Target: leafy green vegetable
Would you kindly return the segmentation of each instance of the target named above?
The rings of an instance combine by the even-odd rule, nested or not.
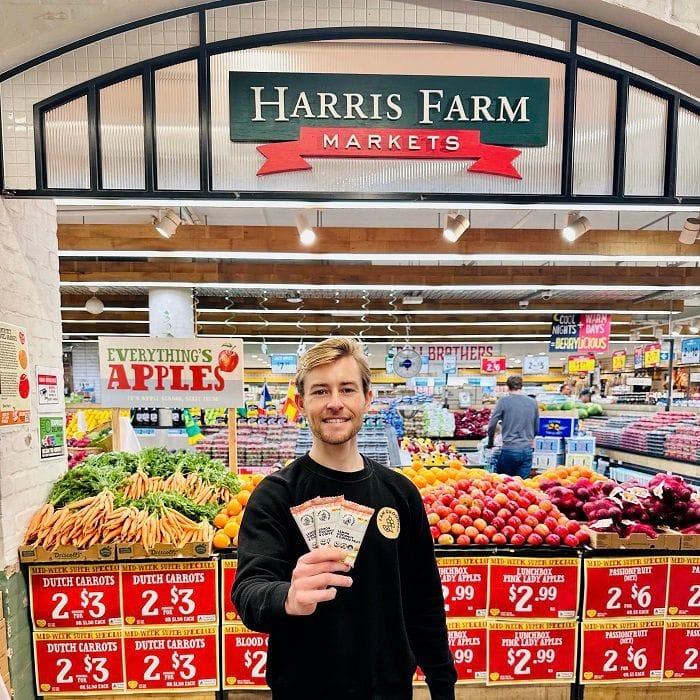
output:
[[[101,462],[93,457],[89,457],[80,465],[64,474],[54,485],[47,500],[56,507],[64,506],[71,502],[94,496],[106,489],[115,492],[122,488],[130,475],[126,470],[118,466],[108,467],[103,466]]]
[[[204,520],[211,521],[221,509],[219,504],[210,504],[200,505],[183,495],[175,492],[154,492],[147,494],[142,498],[129,501],[127,505],[134,506],[139,509],[144,509],[153,514],[163,515],[165,508],[170,508],[179,512],[193,521],[198,522]]]

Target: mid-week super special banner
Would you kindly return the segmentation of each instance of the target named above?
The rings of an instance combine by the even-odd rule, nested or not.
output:
[[[474,160],[465,168],[472,172],[522,179],[514,162],[522,151],[511,146],[543,146],[547,144],[549,104],[549,79],[525,77],[437,76],[362,74],[231,72],[229,76],[230,136],[232,141],[262,143],[257,149],[266,159],[256,174],[263,175],[312,169],[309,158],[338,158]]]
[[[233,338],[201,339],[197,338],[115,337],[98,337],[102,406],[125,407],[146,405],[156,407],[178,407],[201,406],[238,407],[243,405],[243,342]]]
[[[554,314],[552,317],[549,352],[574,352],[603,353],[609,350],[610,327],[611,318],[609,314],[591,313],[581,314]]]

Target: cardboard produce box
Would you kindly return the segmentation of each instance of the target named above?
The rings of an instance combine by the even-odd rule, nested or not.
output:
[[[599,532],[586,527],[584,528],[590,537],[590,547],[597,549],[654,549],[678,551],[681,547],[681,535],[672,531],[661,533],[655,538],[650,538],[642,533],[634,533],[623,539],[619,534],[612,532]]]
[[[115,544],[96,544],[86,549],[79,549],[70,545],[62,545],[53,550],[48,550],[40,546],[20,546],[19,551],[19,558],[21,563],[40,563],[51,562],[56,563],[61,562],[66,563],[88,561],[115,561]]]

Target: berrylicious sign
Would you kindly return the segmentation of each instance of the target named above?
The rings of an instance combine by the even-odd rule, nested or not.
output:
[[[243,343],[238,339],[125,338],[99,337],[100,379],[103,405],[117,407],[143,406],[166,407],[210,406],[233,407],[243,406]]]
[[[433,76],[305,73],[231,72],[229,76],[230,136],[232,141],[259,142],[258,150],[266,159],[256,174],[261,175],[312,169],[309,158],[421,159],[476,161],[464,167],[471,172],[522,179],[515,162],[522,151],[511,146],[545,146],[547,142],[550,79],[526,77]]]

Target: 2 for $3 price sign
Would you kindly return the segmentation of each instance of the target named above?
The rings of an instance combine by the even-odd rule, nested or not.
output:
[[[124,621],[125,625],[160,625],[164,624],[213,623],[217,618],[217,561],[205,561],[122,564],[122,594]]]
[[[123,645],[120,628],[119,630],[36,632],[34,634],[35,675],[38,695],[85,693],[93,694],[110,693],[124,690]]]
[[[584,621],[582,632],[583,647],[580,679],[582,683],[658,680],[662,678],[662,653],[664,637],[664,620],[647,619],[646,620]]]
[[[446,617],[486,617],[487,602],[488,560],[483,558],[457,557],[455,558],[437,558],[445,606]]]
[[[217,627],[160,628],[125,628],[124,633],[124,643],[127,690],[154,690],[200,688],[216,688],[218,684],[218,656]]]
[[[120,579],[119,566],[115,564],[91,564],[89,565],[55,566],[31,566],[29,572],[32,621],[36,629],[90,627],[100,627],[121,624],[120,597]]]
[[[602,618],[654,616],[661,616],[665,615],[668,572],[668,557],[642,557],[640,558],[597,558],[585,560],[585,617],[590,618]]]
[[[489,566],[489,614],[494,617],[537,618],[575,618],[578,604],[579,576],[579,561],[574,558],[539,559],[504,557],[492,557]]]

